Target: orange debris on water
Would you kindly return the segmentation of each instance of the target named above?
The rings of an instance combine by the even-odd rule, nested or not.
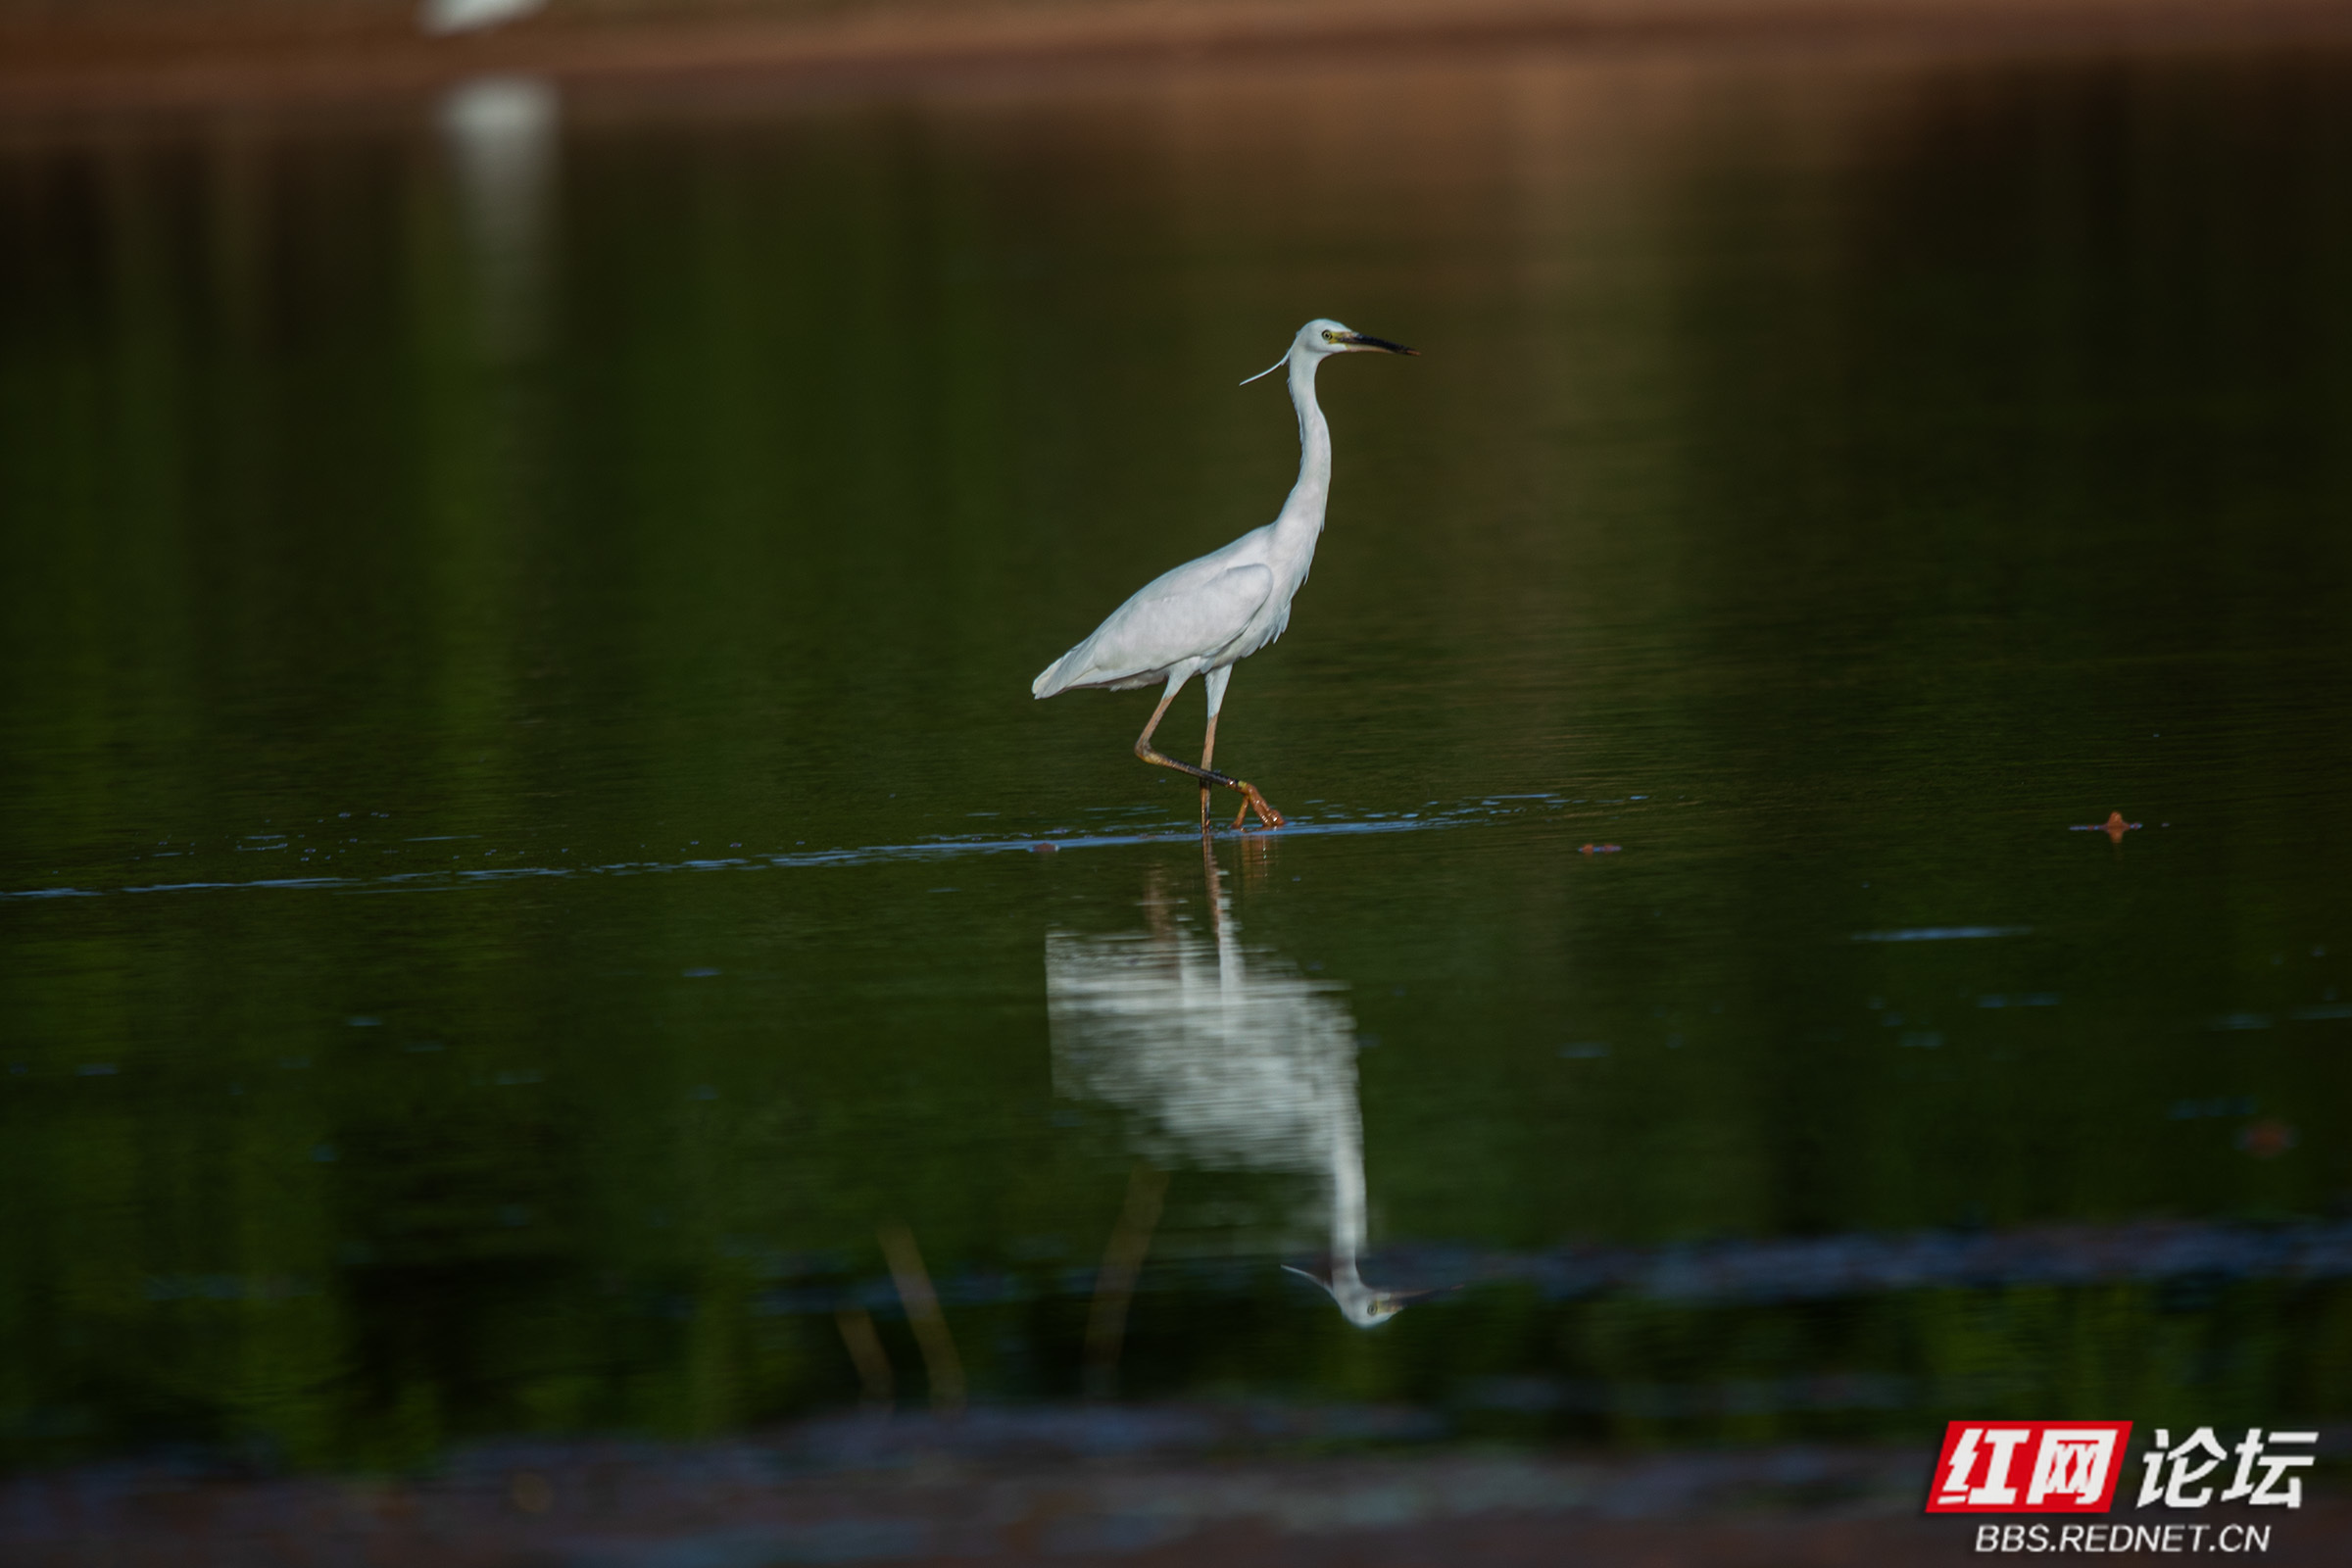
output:
[[[2299,1141],[2297,1131],[2292,1125],[2276,1118],[2266,1118],[2249,1124],[2238,1134],[2237,1143],[2240,1150],[2259,1158],[2274,1158],[2293,1149]]]

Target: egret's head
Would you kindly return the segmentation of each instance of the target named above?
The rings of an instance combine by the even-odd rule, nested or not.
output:
[[[1417,351],[1399,344],[1357,332],[1338,321],[1319,318],[1302,327],[1295,340],[1298,346],[1317,356],[1352,352],[1379,352],[1410,356],[1416,355]]]
[[[1310,365],[1327,356],[1346,353],[1375,352],[1417,357],[1417,351],[1405,346],[1358,332],[1338,321],[1327,318],[1316,318],[1299,329],[1290,352],[1272,366],[1240,383],[1246,385],[1281,368],[1297,356],[1303,356]]]

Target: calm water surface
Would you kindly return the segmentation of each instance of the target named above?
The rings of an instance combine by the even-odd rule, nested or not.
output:
[[[808,103],[747,87],[715,103],[621,102],[516,81],[331,120],[247,114],[7,129],[0,172],[0,1453],[28,1464],[193,1444],[338,1467],[416,1463],[471,1435],[620,1429],[705,1435],[858,1401],[866,1328],[906,1403],[937,1389],[881,1238],[933,1281],[970,1399],[1023,1402],[1097,1393],[1405,1404],[1455,1435],[1633,1444],[1921,1436],[1956,1413],[2267,1423],[2352,1416],[2352,60],[2309,56],[2000,64],[1463,60]],[[1190,788],[1127,755],[1150,694],[1029,700],[1028,679],[1144,579],[1272,515],[1297,459],[1280,382],[1235,386],[1319,313],[1425,350],[1325,368],[1339,469],[1328,533],[1287,639],[1237,671],[1217,754],[1294,816],[1291,830],[1200,848]],[[1306,1280],[1339,1264],[1374,1289],[1444,1288],[1365,1331]]]

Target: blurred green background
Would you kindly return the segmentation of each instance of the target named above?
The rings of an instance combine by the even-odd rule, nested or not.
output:
[[[2029,61],[1478,56],[825,96],[601,94],[493,77],[414,106],[139,115],[14,128],[0,143],[0,1455],[19,1465],[192,1445],[312,1466],[414,1465],[468,1435],[622,1429],[710,1435],[857,1399],[835,1305],[871,1308],[909,1400],[924,1387],[875,1232],[910,1228],[980,1400],[1075,1396],[1090,1295],[1144,1133],[1127,1111],[1055,1089],[1045,943],[1211,927],[1191,792],[1128,756],[1146,695],[1029,701],[1027,680],[1147,577],[1271,516],[1297,459],[1280,385],[1235,386],[1316,314],[1420,346],[1422,360],[1338,362],[1321,378],[1339,454],[1330,528],[1286,640],[1237,672],[1217,754],[1297,817],[1298,831],[1218,849],[1233,934],[1256,972],[1331,985],[1356,1039],[1376,1280],[1408,1283],[1416,1254],[1507,1260],[1833,1238],[2191,1221],[2236,1236],[2341,1223],[2346,1195],[2352,445],[2352,57],[2309,52]],[[2352,1416],[2352,1286],[2337,1271],[2147,1266],[2078,1285],[2025,1279],[1689,1298],[1476,1280],[1363,1335],[1278,1266],[1322,1245],[1312,1176],[1177,1165],[1127,1333],[1128,1395],[1407,1402],[1464,1434],[1622,1445],[1922,1435],[1979,1413],[2259,1424]]]

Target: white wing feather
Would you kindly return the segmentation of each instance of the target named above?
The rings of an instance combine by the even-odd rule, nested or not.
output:
[[[1213,556],[1179,566],[1148,584],[1111,613],[1097,630],[1035,678],[1032,691],[1040,699],[1075,688],[1123,689],[1163,682],[1173,667],[1193,660],[1208,663],[1245,635],[1273,592],[1274,575],[1265,565],[1253,564],[1226,566]]]

